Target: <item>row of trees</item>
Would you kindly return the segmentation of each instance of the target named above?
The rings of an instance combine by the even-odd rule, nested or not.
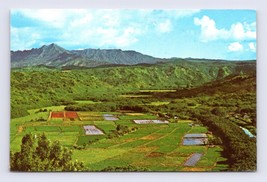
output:
[[[256,155],[257,154],[256,149],[256,139],[248,136],[234,123],[225,118],[210,114],[208,114],[205,112],[201,112],[200,114],[196,114],[195,117],[201,121],[204,125],[208,126],[209,130],[213,132],[213,133],[221,138],[223,142],[222,142],[224,149],[223,153],[228,159],[228,164],[230,164],[230,171],[255,171],[256,169],[257,158]]]
[[[148,112],[150,111],[149,106],[143,105],[140,104],[140,101],[132,99],[133,100],[123,101],[119,100],[110,102],[106,102],[91,104],[79,104],[69,105],[64,108],[65,110],[70,111],[100,111],[113,112],[117,110],[132,110],[138,112]]]
[[[131,127],[123,125],[118,124],[116,128],[116,130],[114,130],[110,133],[108,134],[108,138],[111,139],[115,137],[119,137],[131,132],[135,131],[139,128],[135,127]]]

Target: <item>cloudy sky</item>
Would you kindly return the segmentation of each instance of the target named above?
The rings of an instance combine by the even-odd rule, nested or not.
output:
[[[220,59],[239,60],[256,59],[256,12],[251,10],[84,10],[80,9],[74,10],[41,9],[37,10],[20,9],[16,10],[11,10],[11,50],[24,50],[34,48],[38,48],[45,44],[55,43],[64,48],[69,50],[89,48],[112,49],[133,50],[160,58],[179,57],[212,58]]]

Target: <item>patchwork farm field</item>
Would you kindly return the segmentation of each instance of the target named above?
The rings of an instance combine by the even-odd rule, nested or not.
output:
[[[41,108],[42,112],[35,112],[38,110],[30,110],[28,116],[17,118],[11,120],[11,151],[16,152],[20,150],[20,145],[22,137],[27,133],[32,133],[37,137],[44,132],[50,141],[54,141],[58,140],[64,147],[67,147],[73,151],[73,160],[83,161],[86,168],[90,171],[113,171],[117,169],[128,169],[129,166],[138,171],[217,171],[226,170],[228,166],[222,163],[227,159],[221,157],[222,146],[216,145],[183,146],[183,136],[189,133],[206,133],[208,128],[198,125],[192,126],[193,121],[189,120],[182,120],[176,123],[155,123],[151,122],[140,124],[135,123],[134,120],[152,120],[159,119],[158,117],[149,113],[119,112],[74,112],[64,111],[62,107]],[[190,159],[195,153],[199,154],[198,160]],[[114,133],[119,133],[123,131],[126,127],[128,131],[118,136]]]

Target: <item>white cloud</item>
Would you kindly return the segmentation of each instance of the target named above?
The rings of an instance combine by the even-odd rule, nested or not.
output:
[[[201,39],[203,42],[212,41],[210,40],[215,40],[226,37],[227,35],[227,31],[224,29],[217,29],[215,21],[211,19],[207,16],[203,16],[202,19],[196,18],[194,18],[194,24],[198,26],[201,26]]]
[[[119,12],[119,11],[110,10],[106,10],[104,14],[102,16],[103,25],[109,27],[116,27],[120,25],[121,16]]]
[[[70,22],[70,26],[73,28],[83,26],[83,25],[88,24],[92,21],[92,17],[93,18],[91,14],[85,14],[84,17],[83,17],[79,19],[75,19],[71,21]]]
[[[254,39],[256,39],[256,31],[252,31],[250,26],[249,25],[245,23],[245,25],[241,24],[243,23],[238,22],[238,23],[232,25],[230,31],[229,30],[230,35],[228,36],[233,36],[231,37],[237,40]]]
[[[138,39],[133,36],[130,35],[133,35],[138,34],[139,30],[135,29],[131,27],[127,28],[123,31],[123,32],[121,36],[117,37],[116,36],[114,41],[115,43],[118,47],[122,47],[129,46],[129,45],[134,43],[138,41]]]
[[[49,26],[59,27],[63,26],[67,18],[67,15],[65,11],[65,14],[62,10],[48,9],[40,9],[36,10],[30,9],[25,9],[21,10],[13,10],[12,13],[19,13],[26,17],[31,18],[29,19],[39,20],[37,21],[42,22],[48,23],[51,25]]]
[[[31,26],[31,35],[23,29],[24,27],[16,27],[18,36],[13,32],[11,36],[15,36],[11,45],[13,49],[24,49],[29,48],[34,44],[48,44],[52,41],[64,47],[115,47],[123,48],[132,45],[140,40],[143,35],[153,35],[153,33],[165,33],[170,32],[173,28],[172,20],[173,21],[183,17],[187,17],[199,12],[201,10],[120,10],[112,10],[106,9],[100,10],[68,9],[22,9],[20,10],[12,10],[10,15],[19,14],[16,18],[20,17],[33,24],[34,30]],[[33,37],[34,34],[39,34],[38,38]]]
[[[16,28],[11,26],[11,45],[11,49],[13,50],[17,50],[21,49],[22,46],[24,51],[26,49],[31,49],[36,42],[40,39],[40,35],[38,33],[34,33],[35,31],[31,28],[25,27],[27,28]]]
[[[236,24],[232,24],[230,29],[228,30],[224,29],[220,29],[216,27],[216,22],[212,19],[207,16],[203,16],[201,19],[197,18],[194,18],[194,24],[198,26],[201,26],[201,33],[200,37],[201,41],[205,42],[222,39],[229,40],[234,40],[238,41],[247,40],[252,40],[256,39],[256,23],[248,24],[246,22],[244,23],[237,22]]]
[[[132,17],[128,17],[119,10],[82,10],[44,9],[39,10],[13,10],[12,14],[16,13],[20,13],[25,17],[39,22],[43,25],[37,28],[39,28],[44,40],[48,37],[57,33],[55,37],[58,41],[54,42],[64,46],[75,46],[73,45],[94,46],[99,47],[104,46],[108,46],[123,47],[128,46],[138,41],[138,36],[142,34],[144,30],[143,22],[136,22]],[[17,39],[27,39],[21,36]],[[20,47],[25,47],[22,43]],[[20,34],[25,36],[27,35],[22,33]],[[12,46],[13,48],[19,46]]]
[[[228,47],[228,51],[231,52],[238,52],[243,50],[243,45],[238,42],[235,42],[231,43]]]
[[[100,38],[100,40],[98,40],[98,46],[114,45],[118,47],[125,47],[130,45],[138,41],[138,39],[133,35],[137,35],[139,32],[139,30],[132,27],[128,27],[122,30],[121,31],[113,28],[106,29],[102,28],[98,28],[95,32],[96,38]]]
[[[60,39],[64,41],[65,42],[60,42],[60,45],[64,46],[83,45],[81,44],[87,45],[87,44],[92,46],[99,47],[107,47],[111,46],[120,47],[126,47],[136,42],[138,42],[138,36],[142,34],[142,31],[137,27],[125,26],[127,27],[121,28],[107,27],[97,26],[93,26],[89,25],[81,27],[81,28],[76,27],[76,29],[71,28],[64,33],[63,35]]]
[[[170,10],[150,9],[140,9],[142,10],[138,10],[138,14],[143,17],[147,17],[152,18],[159,19],[164,17],[165,18],[169,17],[177,19],[185,17],[189,17],[195,14],[200,12],[202,10],[197,9],[189,10]],[[135,14],[137,12],[136,10]],[[154,16],[151,16],[152,15]]]
[[[256,52],[256,43],[252,42],[251,41],[248,45],[250,49],[252,52]]]
[[[199,9],[195,9],[193,10],[174,10],[175,12],[175,17],[178,18],[186,17],[191,16],[194,14],[198,13],[201,11]]]
[[[168,19],[164,21],[157,24],[156,25],[157,30],[161,33],[166,33],[171,31],[172,29],[172,24],[170,20]]]

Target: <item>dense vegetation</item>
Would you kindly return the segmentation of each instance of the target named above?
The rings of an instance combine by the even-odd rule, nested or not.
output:
[[[77,162],[79,161],[72,162],[72,152],[68,149],[61,146],[57,140],[51,144],[44,133],[37,138],[31,134],[27,134],[22,138],[21,150],[13,154],[11,151],[10,162],[10,167],[12,171],[79,171],[84,170],[84,166],[82,162]]]
[[[245,62],[201,61],[190,61],[178,60],[169,63],[145,66],[112,67],[110,68],[98,68],[82,70],[63,70],[51,69],[44,67],[39,67],[19,69],[13,69],[11,73],[11,118],[27,115],[27,110],[29,109],[47,106],[64,104],[67,102],[75,100],[83,100],[87,99],[99,101],[104,100],[110,100],[122,93],[133,91],[137,91],[140,89],[170,89],[189,88],[199,86],[203,84],[223,78],[230,75],[235,75],[255,73],[255,62]]]
[[[111,139],[115,137],[119,137],[134,131],[137,130],[137,127],[132,127],[121,125],[119,125],[121,124],[117,125],[116,130],[113,130],[112,133],[111,132],[108,136],[109,139]]]

